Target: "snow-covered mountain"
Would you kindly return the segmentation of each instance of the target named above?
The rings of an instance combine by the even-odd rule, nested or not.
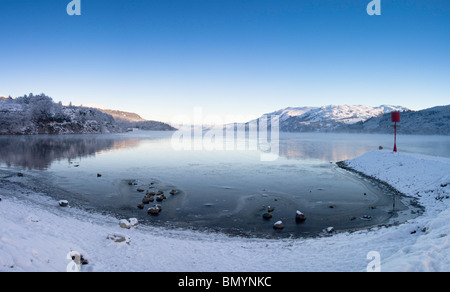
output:
[[[333,131],[337,130],[343,125],[349,125],[365,121],[371,118],[378,117],[394,111],[407,111],[411,110],[402,106],[383,105],[375,107],[362,105],[326,105],[328,106],[316,107],[290,107],[267,114],[267,116],[278,115],[280,116],[280,130],[286,132],[298,132],[321,131]]]
[[[401,120],[399,124],[399,133],[404,134],[415,134],[438,135],[450,135],[450,105],[445,106],[440,106],[418,111],[406,111],[401,114]],[[364,133],[392,133],[393,131],[391,120],[391,117],[388,113],[381,116],[372,118],[367,120],[349,125],[342,126],[339,130],[343,132]]]

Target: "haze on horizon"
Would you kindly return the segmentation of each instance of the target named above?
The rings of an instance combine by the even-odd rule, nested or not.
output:
[[[15,96],[44,93],[65,104],[93,104],[107,108],[138,113],[146,119],[169,121],[173,115],[192,114],[194,107],[201,107],[206,114],[251,116],[255,118],[263,114],[287,107],[335,105],[399,105],[418,110],[449,103],[450,89],[450,34],[450,3],[446,1],[382,1],[382,16],[368,16],[366,12],[367,1],[342,0],[338,1],[251,0],[247,1],[231,0],[206,1],[188,0],[82,1],[82,16],[68,16],[65,10],[68,0],[44,1],[0,1],[0,61],[4,69],[0,73],[0,94]]]

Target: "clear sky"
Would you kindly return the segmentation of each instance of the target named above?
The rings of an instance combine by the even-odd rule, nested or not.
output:
[[[368,16],[366,7],[370,0],[81,0],[81,16],[68,16],[65,9],[70,0],[0,0],[0,94],[17,96],[29,93],[44,93],[66,104],[94,104],[138,113],[148,119],[170,121],[173,115],[185,113],[191,115],[194,107],[201,106],[205,114],[231,114],[256,116],[289,106],[318,106],[332,104],[401,105],[419,109],[450,103],[450,0],[381,0],[382,16]]]

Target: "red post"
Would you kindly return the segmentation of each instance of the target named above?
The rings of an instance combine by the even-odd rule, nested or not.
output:
[[[395,123],[394,126],[395,135],[394,136],[394,147],[393,151],[396,152],[397,152],[396,136],[397,134],[397,122],[400,122],[400,112],[392,112],[391,115],[391,121]]]
[[[397,124],[395,121],[394,130],[395,128],[394,143],[394,147],[393,152],[397,152],[396,136],[397,134]]]

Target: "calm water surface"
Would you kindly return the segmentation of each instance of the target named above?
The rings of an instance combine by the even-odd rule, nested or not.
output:
[[[72,205],[112,214],[120,218],[136,217],[146,224],[221,231],[231,234],[255,236],[301,236],[315,234],[332,225],[338,230],[363,228],[396,220],[397,212],[391,212],[394,198],[388,190],[358,176],[338,168],[334,162],[353,158],[382,146],[391,149],[393,141],[391,135],[325,134],[280,134],[280,156],[276,161],[262,162],[258,151],[175,151],[171,144],[172,132],[144,132],[123,134],[52,136],[0,136],[0,167],[7,172],[25,172],[23,183],[48,194],[56,199],[68,199]],[[450,137],[436,136],[401,136],[398,140],[399,151],[411,152],[450,157]],[[147,206],[143,211],[137,208],[145,193],[137,192],[138,187],[149,191],[164,191],[168,198],[161,203],[163,211],[155,218],[146,213]],[[295,222],[295,210],[300,210],[309,218],[301,225]],[[287,225],[281,232],[273,231],[272,224],[280,219]],[[267,206],[274,206],[273,218],[269,220],[262,219],[262,214],[267,213]],[[396,209],[407,210],[406,206],[397,202]],[[173,188],[179,191],[175,196],[168,193]],[[370,221],[360,219],[365,215],[373,217]],[[136,184],[129,185],[130,180]]]

